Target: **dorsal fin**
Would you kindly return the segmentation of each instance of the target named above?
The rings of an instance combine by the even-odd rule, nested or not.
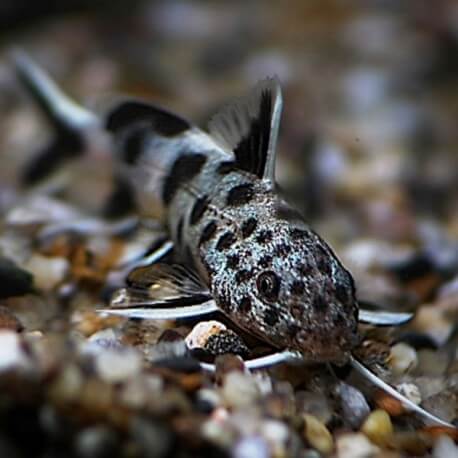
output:
[[[282,107],[282,97],[279,83],[276,78],[269,78],[258,83],[251,94],[228,105],[220,112],[215,115],[210,122],[209,127],[211,135],[227,149],[234,152],[236,159],[237,166],[242,169],[255,174],[260,178],[274,182],[275,162],[275,153]]]
[[[166,110],[149,103],[133,99],[120,101],[109,113],[106,119],[106,128],[115,134],[140,124],[146,128],[148,128],[155,132],[167,137],[177,135],[190,128],[190,123],[184,119]]]

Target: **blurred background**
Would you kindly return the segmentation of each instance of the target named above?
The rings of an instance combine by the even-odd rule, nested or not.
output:
[[[372,238],[396,244],[437,248],[439,241],[458,239],[458,4],[451,0],[403,2],[392,0],[352,1],[341,0],[272,2],[256,1],[86,1],[82,0],[29,2],[5,0],[0,4],[0,208],[7,209],[16,192],[39,192],[17,181],[24,166],[48,144],[54,133],[21,90],[7,57],[14,46],[26,50],[70,95],[88,107],[97,104],[97,99],[107,94],[126,93],[148,98],[181,114],[204,127],[213,112],[231,98],[246,93],[257,80],[274,74],[280,78],[284,92],[284,106],[279,149],[278,180],[287,195],[328,239],[338,246],[360,239]],[[107,194],[102,176],[110,183],[108,168],[83,157],[59,192],[89,212],[95,212]],[[444,263],[457,252],[441,248]]]

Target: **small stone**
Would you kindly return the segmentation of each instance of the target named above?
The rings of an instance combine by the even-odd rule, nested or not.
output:
[[[343,382],[340,382],[337,387],[338,394],[340,395],[340,403],[344,420],[349,426],[356,429],[359,428],[364,420],[370,414],[370,408],[363,394],[354,387]]]
[[[393,426],[390,417],[387,412],[380,409],[377,409],[370,414],[362,425],[361,430],[371,441],[378,445],[382,446],[388,443],[392,436],[393,432]]]
[[[395,398],[390,395],[383,390],[376,390],[374,397],[374,401],[377,406],[381,409],[385,411],[391,416],[399,416],[405,413],[405,410],[402,402]]]
[[[171,432],[162,424],[149,418],[135,417],[130,424],[130,432],[132,437],[140,447],[142,452],[141,456],[145,456],[153,458],[160,458],[169,456],[174,442]]]
[[[418,358],[418,366],[415,372],[416,373],[424,375],[439,376],[443,375],[447,369],[450,363],[450,356],[445,352],[437,351],[433,351],[428,349],[424,349],[417,352]]]
[[[26,269],[32,273],[34,277],[36,287],[44,291],[51,291],[64,280],[69,271],[69,263],[67,259],[59,257],[48,257],[37,254],[34,254],[29,260],[26,265]]]
[[[347,433],[339,436],[336,441],[337,458],[374,458],[380,451],[380,449],[370,442],[364,434],[360,433]]]
[[[266,439],[260,436],[249,436],[243,438],[236,443],[232,456],[235,458],[269,458],[271,455]]]
[[[319,421],[314,415],[303,414],[304,422],[304,435],[306,439],[311,446],[322,454],[329,454],[333,449],[334,445],[332,435],[323,423]]]
[[[15,332],[8,330],[0,330],[0,373],[15,370],[27,370],[32,368],[32,362],[24,350],[22,341],[19,335]]]
[[[391,348],[391,353],[389,359],[389,365],[392,370],[394,374],[401,375],[406,373],[413,369],[417,366],[418,362],[418,358],[415,349],[404,343],[398,343]]]
[[[458,458],[458,447],[450,437],[443,435],[438,438],[435,442],[432,452],[432,458]]]
[[[134,350],[128,349],[118,350],[108,349],[101,352],[96,356],[95,363],[96,370],[101,379],[109,383],[117,383],[125,381],[130,378],[135,377],[140,371],[142,367],[142,360],[140,354]]]
[[[186,336],[185,340],[186,344],[189,349],[200,348],[205,348],[205,347],[210,336],[217,334],[222,331],[227,329],[225,325],[217,321],[213,320],[214,321],[207,321],[201,322],[194,326],[190,333]]]
[[[223,421],[211,419],[204,422],[201,427],[201,433],[203,437],[212,443],[220,447],[229,448],[233,444],[235,437],[235,432],[233,428],[229,425],[227,421]]]
[[[245,357],[249,354],[249,350],[239,335],[233,331],[228,329],[226,330],[222,330],[216,334],[214,334],[209,336],[203,349],[211,355],[217,356],[230,353]]]
[[[19,319],[13,314],[9,308],[4,306],[0,306],[0,329],[5,329],[14,331],[19,332],[23,330],[23,326]]]
[[[328,397],[321,393],[317,392],[301,391],[297,391],[296,396],[297,411],[302,412],[313,415],[320,421],[325,424],[329,422],[333,414],[333,412],[329,402]]]
[[[419,389],[418,386],[412,383],[403,383],[398,385],[397,384],[396,388],[400,394],[404,395],[404,396],[412,402],[417,405],[421,405],[420,404],[422,400],[421,394]],[[403,407],[407,410],[410,410],[407,405]]]
[[[78,457],[83,458],[107,458],[116,454],[117,440],[115,433],[111,430],[104,426],[96,426],[94,427],[86,428],[80,432],[76,438],[75,449]]]
[[[260,390],[255,380],[252,376],[235,371],[232,371],[226,375],[224,379],[221,393],[224,401],[229,407],[243,407],[252,404],[258,400],[260,396]]]
[[[268,419],[263,421],[260,426],[259,429],[260,434],[263,436],[270,446],[272,456],[286,456],[286,450],[290,435],[287,425],[277,420]]]
[[[80,370],[75,364],[69,364],[64,367],[50,387],[49,392],[49,396],[56,402],[71,402],[79,399],[84,380]]]

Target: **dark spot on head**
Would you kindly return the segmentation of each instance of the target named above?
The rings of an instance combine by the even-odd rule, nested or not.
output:
[[[222,175],[224,175],[234,171],[238,169],[233,161],[224,161],[219,164],[216,170],[216,172]]]
[[[241,269],[237,271],[235,275],[235,281],[239,284],[246,281],[250,279],[251,275],[250,271],[246,269]]]
[[[273,232],[270,230],[263,230],[259,232],[256,238],[256,241],[261,244],[267,243],[271,241],[273,238]]]
[[[245,238],[251,235],[256,228],[257,224],[257,222],[255,218],[251,217],[246,220],[243,223],[241,228],[243,237]]]
[[[307,231],[303,229],[296,228],[292,228],[290,231],[290,234],[293,239],[299,239],[307,238],[309,235]]]
[[[217,225],[215,221],[210,221],[204,228],[201,234],[199,241],[199,246],[205,243],[211,239],[216,232],[217,228]]]
[[[240,257],[236,254],[230,254],[232,255],[228,255],[226,259],[226,266],[231,269],[232,269],[236,268],[239,263],[240,259]]]
[[[232,306],[230,298],[227,294],[220,294],[217,299],[218,301],[218,306],[225,311],[231,310]]]
[[[312,274],[312,269],[309,265],[305,264],[301,264],[298,266],[298,270],[302,277],[307,277]]]
[[[179,245],[182,242],[183,238],[183,231],[184,221],[183,217],[180,217],[180,218],[177,225],[176,234],[176,240]]]
[[[284,257],[288,255],[291,251],[291,246],[285,243],[282,243],[275,246],[274,250],[274,254],[277,256]]]
[[[268,255],[265,255],[260,259],[259,263],[261,267],[266,268],[271,266],[272,260],[272,256]]]
[[[294,318],[298,320],[301,320],[303,316],[304,310],[304,306],[300,304],[292,304],[290,308],[291,313]]]
[[[226,204],[230,206],[238,206],[246,204],[251,201],[254,195],[253,186],[251,183],[247,183],[235,186],[228,192],[226,200]]]
[[[317,250],[317,254],[315,258],[318,270],[327,276],[330,276],[332,272],[331,265],[331,260],[328,254],[324,248],[318,245]]]
[[[294,338],[301,328],[300,326],[293,323],[288,323],[287,326],[286,330],[287,334],[290,338]]]
[[[348,301],[348,296],[347,289],[344,284],[338,283],[335,286],[335,295],[339,302],[344,303]]]
[[[320,295],[318,295],[314,298],[312,306],[315,311],[321,312],[327,310],[328,306],[327,301]]]
[[[247,313],[252,310],[252,306],[250,298],[246,297],[243,297],[240,302],[238,308],[239,311],[243,313]]]
[[[285,220],[289,222],[296,221],[302,221],[302,217],[299,212],[287,204],[286,202],[281,201],[280,200],[275,207],[275,215],[277,218]]]
[[[209,201],[208,196],[204,195],[196,199],[196,200],[191,211],[190,218],[190,224],[193,225],[197,223],[203,215],[207,209],[208,207]]]
[[[305,287],[305,283],[301,280],[294,280],[291,285],[290,292],[295,295],[300,295],[304,293]]]
[[[263,315],[265,323],[269,326],[273,326],[278,323],[279,319],[279,316],[276,309],[273,307],[267,307]]]
[[[174,163],[168,175],[165,180],[162,195],[164,203],[168,204],[171,202],[177,191],[183,184],[193,179],[201,170],[206,161],[206,157],[204,154],[196,153],[187,153],[189,154],[184,154],[178,157]]]
[[[216,248],[219,252],[220,251],[230,248],[232,244],[236,242],[236,238],[234,234],[230,231],[227,231],[220,237],[217,243]]]

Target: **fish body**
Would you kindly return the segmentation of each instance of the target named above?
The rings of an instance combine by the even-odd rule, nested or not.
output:
[[[274,173],[276,143],[281,107],[281,94],[278,82],[270,79],[259,83],[251,95],[227,107],[213,119],[208,133],[169,113],[142,104],[135,108],[135,102],[126,102],[113,110],[108,119],[107,126],[118,140],[119,153],[128,162],[135,163],[141,190],[155,196],[164,211],[176,254],[179,260],[191,266],[203,279],[219,309],[238,326],[277,347],[298,350],[309,361],[341,361],[358,342],[358,310],[353,279],[326,242],[307,225],[299,213],[280,197],[276,189]],[[128,112],[138,114],[143,110],[143,116],[128,116]]]

